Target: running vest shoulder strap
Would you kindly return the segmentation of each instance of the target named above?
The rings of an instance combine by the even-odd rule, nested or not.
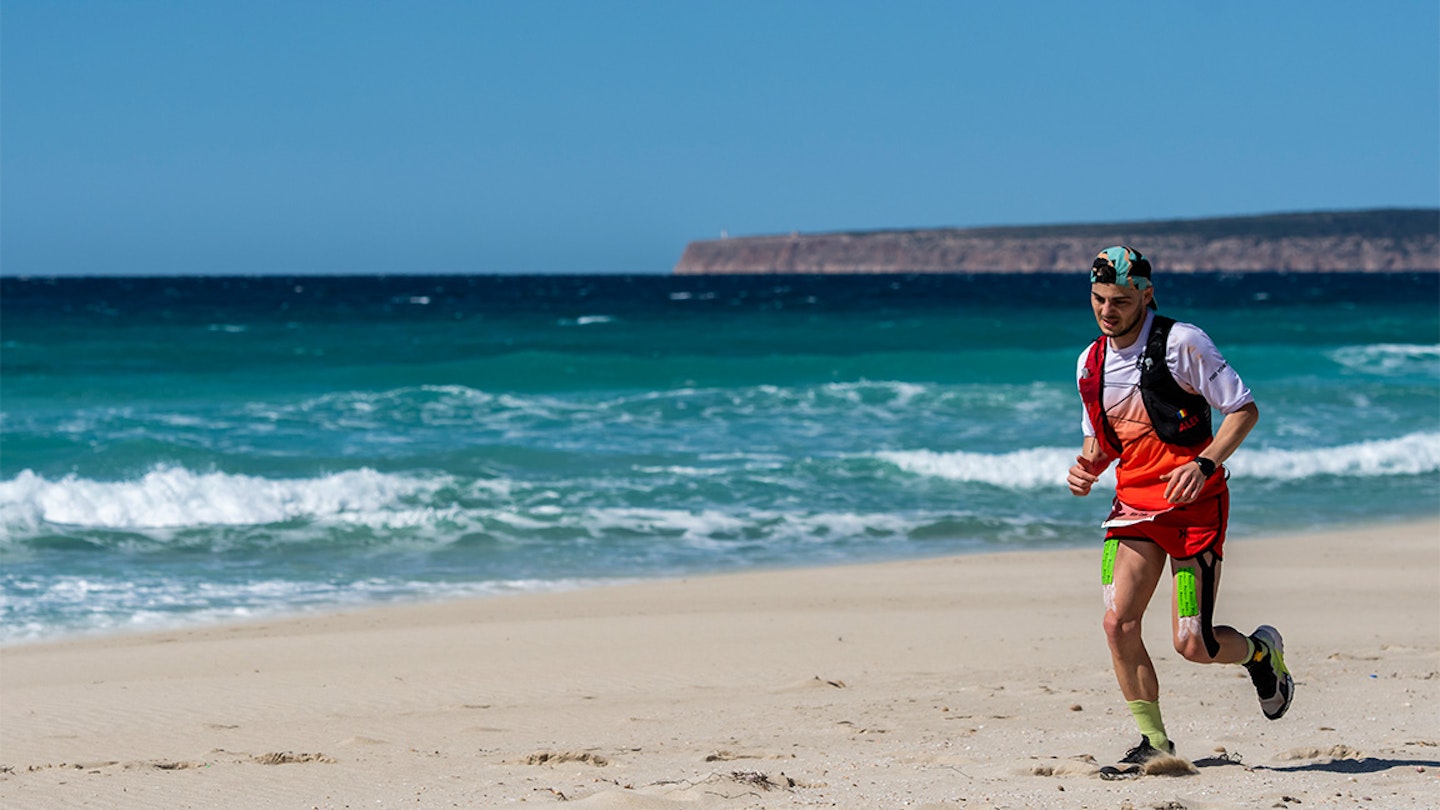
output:
[[[1156,315],[1153,320],[1152,327],[1141,364],[1141,393],[1146,410],[1159,438],[1172,445],[1188,447],[1203,443],[1212,437],[1212,420],[1211,407],[1203,396],[1185,391],[1174,378],[1168,367],[1166,356],[1169,335],[1175,323],[1174,319]]]
[[[1108,339],[1102,335],[1092,343],[1084,365],[1079,382],[1079,390],[1093,431],[1102,451],[1110,458],[1119,459],[1121,454],[1119,438],[1109,420],[1103,404],[1105,357]]]

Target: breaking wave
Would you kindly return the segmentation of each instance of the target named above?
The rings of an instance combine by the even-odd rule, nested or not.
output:
[[[118,529],[151,529],[202,526],[242,526],[272,524],[301,519],[370,515],[381,509],[398,516],[408,502],[434,493],[448,482],[446,478],[424,479],[360,469],[306,479],[272,479],[216,472],[198,473],[179,467],[156,467],[138,479],[108,482],[83,479],[73,475],[51,481],[26,469],[10,481],[0,482],[0,524],[8,527],[50,524]]]
[[[1297,450],[1270,448],[1258,449],[1246,448],[1227,463],[1234,477],[1291,481],[1322,476],[1370,477],[1400,475],[1422,475],[1440,471],[1440,432],[1417,432],[1395,439],[1368,441],[1332,447]],[[938,452],[924,450],[875,453],[875,457],[913,474],[1019,490],[1064,487],[1066,475],[1077,454],[1074,448],[1043,447],[998,454],[974,453],[964,451]],[[1100,483],[1113,485],[1113,471],[1107,470]]]

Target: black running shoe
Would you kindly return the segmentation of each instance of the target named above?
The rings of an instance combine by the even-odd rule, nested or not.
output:
[[[1158,749],[1149,742],[1148,737],[1142,737],[1140,744],[1129,750],[1117,765],[1101,767],[1099,774],[1102,779],[1111,780],[1131,779],[1139,777],[1147,763],[1161,756],[1174,755],[1175,749],[1173,741],[1167,741],[1165,749]]]
[[[1147,737],[1142,736],[1140,744],[1129,750],[1123,758],[1119,760],[1120,763],[1141,766],[1155,758],[1167,755],[1174,755],[1175,749],[1173,741],[1167,741],[1165,749],[1159,749],[1153,746]]]
[[[1293,697],[1294,681],[1284,661],[1283,641],[1278,631],[1267,625],[1258,628],[1251,637],[1255,641],[1257,649],[1255,658],[1245,663],[1260,702],[1263,714],[1269,719],[1276,720],[1283,716],[1289,708]]]

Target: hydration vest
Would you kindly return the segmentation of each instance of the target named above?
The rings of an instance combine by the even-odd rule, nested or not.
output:
[[[1169,334],[1176,320],[1155,314],[1140,362],[1140,391],[1144,407],[1158,437],[1167,444],[1190,447],[1204,443],[1213,436],[1210,405],[1202,395],[1190,393],[1180,386],[1171,373],[1165,358]],[[1121,442],[1109,420],[1103,403],[1105,354],[1108,341],[1102,334],[1091,346],[1079,384],[1080,393],[1101,449],[1112,458],[1121,458]]]

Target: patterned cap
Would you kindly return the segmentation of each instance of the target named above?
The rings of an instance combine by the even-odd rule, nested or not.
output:
[[[1128,246],[1115,246],[1107,248],[1099,253],[1092,266],[1091,273],[1091,282],[1114,284],[1140,290],[1152,287],[1150,262],[1138,251]],[[1149,305],[1150,309],[1157,309],[1153,296]]]

